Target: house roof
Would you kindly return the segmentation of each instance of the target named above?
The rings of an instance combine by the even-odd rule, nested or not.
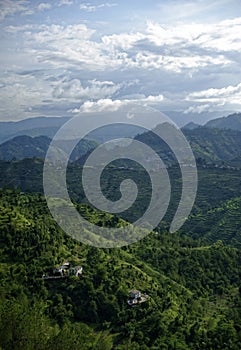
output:
[[[130,290],[130,293],[137,294],[141,292],[138,290],[132,289],[134,290]]]

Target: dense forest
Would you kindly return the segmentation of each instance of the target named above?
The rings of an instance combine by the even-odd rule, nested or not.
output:
[[[1,251],[1,289],[0,336],[2,349],[163,349],[239,349],[241,338],[241,288],[240,276],[241,252],[235,245],[225,244],[225,236],[208,235],[209,243],[203,243],[201,236],[193,238],[185,233],[170,234],[164,230],[151,234],[141,241],[120,249],[100,249],[83,245],[63,233],[50,215],[44,199],[41,194],[27,194],[16,190],[4,189],[0,191],[1,229],[0,247]],[[49,270],[62,264],[65,261],[84,267],[81,277],[70,276],[60,279],[46,279],[42,278]],[[110,218],[92,209],[88,205],[80,206],[76,204],[77,209],[84,211],[89,220],[96,223],[101,221],[103,225],[107,225]],[[146,302],[131,307],[127,304],[129,292],[134,288],[148,295]],[[240,200],[235,199],[227,204],[240,210]],[[213,227],[208,227],[210,232],[216,225],[213,221]],[[224,215],[223,220],[229,220],[228,215]],[[225,210],[223,205],[220,210]]]

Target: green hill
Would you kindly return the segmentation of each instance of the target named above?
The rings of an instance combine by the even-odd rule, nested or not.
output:
[[[67,117],[33,117],[35,118],[30,118],[22,120],[16,122],[10,121],[12,122],[0,122],[0,142],[3,142],[9,139],[22,135],[26,135],[34,137],[42,135],[50,137],[53,137],[54,135],[61,126],[70,119]]]
[[[241,132],[236,130],[226,130],[204,127],[199,126],[199,127],[191,129],[187,128],[183,128],[182,130],[188,141],[193,151],[195,157],[197,161],[205,160],[205,162],[219,164],[225,163],[230,165],[241,166]],[[172,151],[165,142],[159,139],[153,132],[149,131],[135,137],[140,141],[145,143],[152,147],[166,164],[171,164],[176,161],[176,160]]]
[[[25,158],[40,158],[44,159],[50,144],[51,140],[49,137],[43,136],[34,137],[23,135],[24,136],[19,136],[0,144],[0,160],[21,160]],[[70,158],[71,162],[76,160],[87,152],[91,150],[97,146],[97,143],[94,141],[84,139],[79,142],[72,153]],[[62,154],[65,154],[72,141],[62,140],[56,142],[55,151],[56,149],[56,157],[61,157]]]
[[[241,219],[240,215],[241,209],[241,197],[238,197],[225,201],[217,207],[208,210],[201,213],[200,212],[195,215],[191,216],[184,226],[183,231],[186,232],[193,237],[201,239],[206,242],[211,243],[221,240],[226,244],[229,244],[241,248]]]
[[[206,127],[211,128],[228,129],[237,130],[241,131],[241,113],[233,113],[235,114],[231,114],[226,117],[217,118],[209,121],[205,124]]]
[[[233,165],[231,164],[235,159],[239,159],[241,165],[241,132],[236,130],[223,130],[215,129],[204,127],[200,127],[193,130],[184,130],[184,133],[188,140],[195,155],[196,159],[200,158],[205,160],[210,163],[222,163],[222,162]]]
[[[0,195],[0,246],[1,254],[0,271],[2,283],[0,289],[0,345],[2,349],[101,349],[105,350],[144,349],[239,349],[241,338],[240,330],[241,300],[239,291],[240,281],[240,250],[217,244],[208,246],[201,246],[189,237],[173,235],[163,232],[158,235],[152,234],[140,242],[121,249],[99,249],[82,245],[64,234],[49,214],[44,198],[40,195],[28,195],[15,190],[1,190]],[[44,280],[42,275],[67,261],[74,265],[82,265],[83,271],[81,277],[67,277],[62,279]],[[127,303],[129,291],[134,288],[148,294],[147,301],[131,308]],[[100,220],[105,224],[105,215],[82,206],[89,220],[96,222]]]
[[[183,128],[183,132],[190,144],[196,158],[198,162],[203,161],[210,163],[220,164],[224,163],[232,166],[241,167],[241,131],[235,130],[217,129],[209,127],[199,127],[195,128]],[[24,135],[19,136],[0,144],[0,159],[5,160],[31,158],[35,157],[44,158],[51,140],[48,136],[41,136],[33,137]],[[97,131],[88,139],[82,140],[74,150],[71,156],[71,161],[77,161],[81,164],[86,160],[86,154],[97,146],[97,142],[92,140],[105,141],[114,137],[121,137],[128,134],[128,130],[123,126],[120,130],[116,127],[112,126],[111,128],[102,128]],[[147,131],[136,136],[136,139],[152,147],[159,155],[164,162],[168,165],[175,163],[176,160],[172,151],[165,142],[160,139],[151,131]],[[57,154],[67,150],[71,141],[59,141],[58,145],[56,149]],[[133,128],[129,132],[132,136],[138,132],[139,128]]]
[[[203,165],[198,167],[198,189],[195,204],[192,213],[205,213],[209,210],[219,207],[226,201],[236,197],[241,197],[241,170],[221,167]],[[119,188],[121,180],[128,178],[132,178],[137,184],[139,190],[137,200],[133,206],[128,210],[121,214],[121,217],[132,222],[144,212],[149,203],[151,191],[149,179],[144,170],[139,168],[135,169],[124,168],[120,169],[116,166],[110,166],[105,171],[102,178],[102,188],[106,197],[113,200],[120,198],[120,193]],[[25,159],[20,161],[8,162],[0,161],[0,187],[18,188],[24,191],[35,193],[43,193],[43,183],[42,179],[43,167],[43,161],[40,159]],[[168,170],[172,186],[171,202],[166,215],[160,225],[167,228],[175,213],[181,194],[181,177],[179,167],[172,166]],[[67,173],[67,179],[68,189],[71,197],[75,201],[81,203],[86,201],[85,195],[80,181],[82,174],[82,166],[75,163],[69,165]]]

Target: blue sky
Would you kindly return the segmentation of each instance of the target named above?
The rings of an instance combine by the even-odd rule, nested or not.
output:
[[[37,116],[71,116],[82,111],[103,109],[109,106],[138,102],[145,105],[149,105],[163,111],[170,110],[179,110],[187,113],[195,113],[230,110],[241,111],[241,75],[240,71],[241,35],[241,0],[196,1],[180,0],[162,1],[113,0],[105,1],[54,0],[52,1],[0,0],[0,8],[1,51],[0,58],[0,120],[17,120]]]

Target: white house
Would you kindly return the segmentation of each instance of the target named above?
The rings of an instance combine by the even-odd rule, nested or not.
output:
[[[141,292],[138,290],[133,289],[133,291],[132,289],[129,293],[129,298],[132,299],[136,299],[141,298]]]
[[[77,266],[73,267],[69,269],[69,274],[70,276],[74,276],[79,277],[82,273],[83,269],[82,266]]]

